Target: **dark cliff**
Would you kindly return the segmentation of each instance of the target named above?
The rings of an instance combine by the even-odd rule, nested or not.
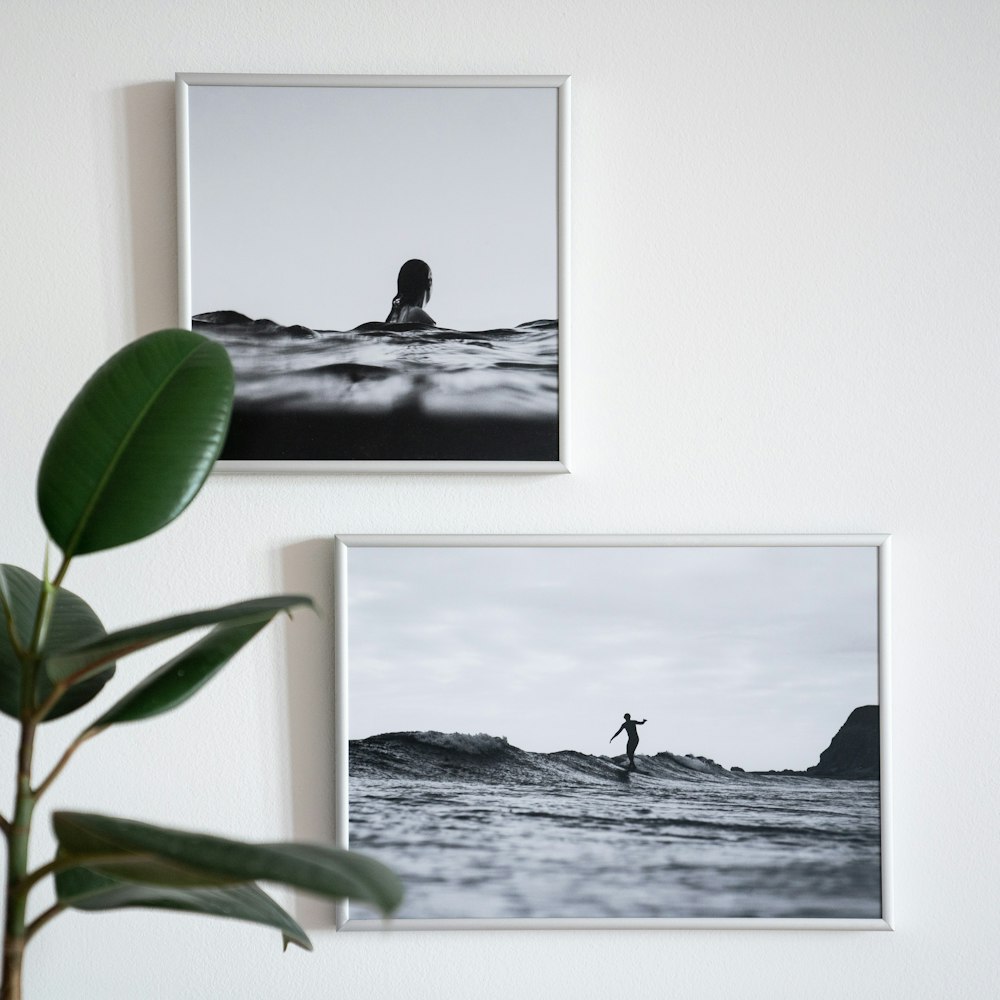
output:
[[[828,748],[820,754],[819,763],[805,771],[808,775],[820,777],[864,779],[880,779],[880,742],[879,709],[878,705],[865,705],[853,710],[846,721],[833,738]]]

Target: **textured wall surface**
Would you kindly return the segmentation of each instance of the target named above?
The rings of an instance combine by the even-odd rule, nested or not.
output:
[[[1000,24],[994,3],[625,0],[467,0],[254,0],[6,1],[0,8],[0,276],[4,313],[2,559],[39,570],[44,540],[32,499],[34,474],[47,433],[83,377],[135,334],[174,324],[177,310],[173,81],[175,71],[346,73],[569,73],[573,75],[573,475],[529,478],[433,476],[214,477],[190,512],[154,539],[78,561],[69,579],[111,626],[284,588],[310,588],[329,610],[332,535],[368,532],[892,532],[896,932],[483,932],[335,935],[322,908],[302,907],[318,950],[281,955],[278,937],[262,929],[160,914],[64,915],[29,950],[27,998],[460,998],[658,996],[694,998],[979,998],[997,994],[997,657],[1000,562],[998,339]],[[270,630],[197,700],[158,721],[106,734],[85,748],[51,793],[51,802],[259,839],[321,836],[330,824],[329,617]],[[38,752],[44,765],[81,722],[55,722]],[[0,719],[0,739],[10,755],[14,728]],[[42,828],[36,859],[52,846]]]

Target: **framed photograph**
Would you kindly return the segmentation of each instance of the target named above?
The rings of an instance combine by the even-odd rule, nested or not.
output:
[[[560,76],[462,77],[300,76],[177,74],[181,324],[226,346],[237,374],[233,421],[218,468],[222,471],[568,472],[567,380],[569,173],[569,78]]]
[[[408,894],[391,922],[354,907],[341,906],[337,926],[348,929],[557,927],[891,929],[888,704],[888,536],[347,536],[336,541],[336,748],[338,843],[378,857],[402,875]]]

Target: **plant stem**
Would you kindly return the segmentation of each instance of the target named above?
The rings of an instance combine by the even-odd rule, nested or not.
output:
[[[27,893],[19,890],[28,870],[28,855],[31,820],[36,799],[31,790],[31,766],[35,729],[35,724],[26,717],[22,721],[18,763],[18,776],[13,823],[8,838],[8,862],[7,869],[2,981],[0,988],[0,1000],[21,1000],[22,964],[24,948],[26,943],[26,923]]]
[[[39,603],[31,643],[27,652],[19,654],[21,669],[20,738],[17,767],[17,781],[13,815],[7,835],[8,857],[5,897],[2,979],[0,983],[0,1000],[21,1000],[23,952],[27,942],[26,919],[28,893],[24,881],[28,873],[29,848],[32,816],[37,798],[32,789],[31,772],[37,722],[34,717],[36,675],[59,585],[70,563],[65,558],[54,583],[49,583],[47,566]]]

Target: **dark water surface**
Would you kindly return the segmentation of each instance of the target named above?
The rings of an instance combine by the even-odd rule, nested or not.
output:
[[[223,459],[455,460],[553,461],[558,459],[558,325],[553,321],[538,321],[510,329],[465,332],[400,324],[369,323],[350,331],[317,331],[250,319],[230,312],[196,316],[192,327],[227,347],[236,372],[236,410]]]
[[[350,743],[350,847],[378,856],[400,873],[408,889],[400,918],[649,918],[772,917],[877,918],[881,916],[879,782],[739,774],[700,760],[666,753],[636,758],[640,773],[628,774],[615,760],[576,753],[532,754],[485,735],[424,733],[384,735]]]

